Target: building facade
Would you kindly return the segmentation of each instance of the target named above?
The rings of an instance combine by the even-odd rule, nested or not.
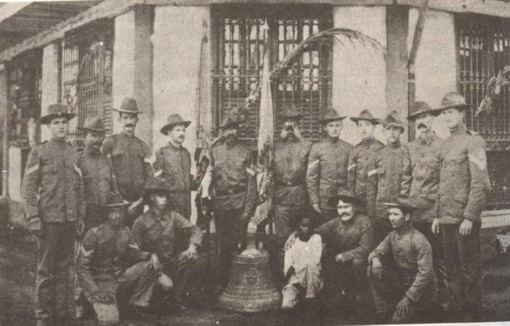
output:
[[[134,96],[145,114],[141,115],[137,133],[154,151],[168,141],[158,132],[169,114],[178,113],[192,122],[184,145],[192,152],[197,146],[197,129],[199,120],[207,132],[214,134],[224,114],[229,110],[243,104],[260,82],[264,52],[267,48],[272,68],[299,43],[313,33],[333,27],[351,28],[370,36],[386,47],[386,53],[346,40],[334,44],[332,52],[328,47],[313,48],[306,52],[272,85],[277,129],[279,130],[278,111],[289,103],[301,108],[304,118],[301,126],[305,137],[316,142],[321,136],[319,121],[326,109],[331,108],[351,117],[366,107],[381,118],[392,109],[407,117],[408,103],[407,63],[421,0],[255,0],[248,3],[241,0],[121,0],[101,1],[45,3],[10,3],[0,6],[0,105],[4,130],[2,137],[4,196],[7,191],[12,201],[21,201],[20,189],[27,153],[34,144],[48,138],[47,132],[37,122],[50,103],[62,101],[78,114],[70,126],[70,137],[77,147],[83,146],[82,136],[76,128],[89,116],[101,116],[112,133],[118,128],[112,108],[118,106],[125,96]],[[489,146],[488,159],[493,189],[485,215],[500,216],[490,221],[503,221],[510,211],[510,128],[510,96],[506,88],[493,115],[475,117],[474,112],[485,94],[487,80],[510,62],[510,2],[494,0],[430,0],[416,64],[416,98],[437,107],[445,92],[460,91],[471,106],[466,119],[467,126],[483,135]],[[242,131],[242,139],[254,146],[258,127],[258,100],[246,109],[247,122]],[[354,123],[344,120],[343,139],[354,144],[359,141]],[[446,137],[448,132],[438,119],[436,127],[438,135]]]

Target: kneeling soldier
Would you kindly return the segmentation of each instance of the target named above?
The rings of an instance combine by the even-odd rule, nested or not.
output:
[[[106,222],[89,230],[84,237],[77,259],[77,276],[86,297],[93,307],[100,325],[110,325],[119,323],[119,312],[118,301],[123,300],[136,307],[147,307],[149,301],[142,290],[151,285],[157,277],[150,265],[148,253],[141,252],[138,246],[131,238],[129,228],[123,224],[123,218],[127,210],[128,203],[123,201],[118,194],[104,207],[108,210]],[[129,268],[131,261],[139,261],[136,265]]]
[[[410,214],[413,209],[409,199],[398,197],[391,203],[385,203],[388,208],[388,214],[390,223],[394,230],[389,233],[386,237],[370,254],[368,260],[370,265],[368,269],[368,277],[372,290],[378,316],[378,322],[385,323],[389,322],[388,317],[391,316],[391,323],[405,323],[414,322],[424,312],[431,307],[437,296],[437,279],[433,268],[432,251],[431,246],[425,236],[414,228],[410,222]]]

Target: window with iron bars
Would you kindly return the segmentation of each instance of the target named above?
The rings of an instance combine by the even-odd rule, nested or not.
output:
[[[264,51],[266,45],[271,68],[280,61],[296,46],[313,33],[332,27],[331,6],[276,6],[216,6],[213,11],[213,57],[214,69],[212,73],[213,85],[213,110],[216,126],[218,126],[227,112],[244,104],[245,100],[261,81]],[[284,107],[291,104],[299,108],[303,116],[300,125],[303,134],[307,139],[319,140],[321,131],[319,121],[325,110],[331,106],[331,60],[328,47],[307,50],[280,78],[272,82],[273,101],[275,116],[275,134],[279,131],[283,122],[278,115]],[[251,145],[256,143],[259,120],[259,110],[260,102],[257,100],[245,109],[246,123],[240,131],[241,137]]]
[[[70,121],[70,140],[79,148],[84,148],[83,139],[84,135],[76,128],[83,125],[87,117],[100,117],[111,134],[113,125],[112,118],[112,68],[114,27],[113,20],[108,19],[95,22],[66,34],[62,45],[62,102],[66,104],[77,114],[77,118]]]
[[[487,209],[495,209],[510,208],[510,152],[510,91],[508,86],[503,88],[493,113],[489,115],[483,113],[475,117],[476,110],[486,93],[489,79],[510,63],[510,20],[478,15],[458,15],[456,19],[456,34],[458,54],[458,90],[465,97],[469,107],[466,113],[466,123],[469,129],[476,131],[488,142],[488,165],[492,188]]]

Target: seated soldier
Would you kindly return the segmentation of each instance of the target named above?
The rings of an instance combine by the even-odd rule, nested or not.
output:
[[[407,323],[419,321],[419,317],[430,308],[437,295],[437,279],[433,268],[432,251],[431,246],[425,236],[415,229],[410,222],[410,214],[413,208],[409,199],[403,198],[396,198],[393,203],[385,203],[388,208],[389,221],[393,229],[369,256],[368,261],[370,265],[367,271],[376,306],[378,322]]]
[[[119,311],[118,302],[123,303],[127,300],[134,307],[146,307],[148,303],[147,299],[139,291],[155,281],[157,277],[150,265],[148,253],[141,252],[138,246],[131,240],[129,227],[123,225],[123,217],[127,211],[125,202],[117,195],[110,199],[109,203],[105,206],[108,211],[106,222],[90,229],[86,234],[82,242],[77,259],[77,276],[86,297],[93,307],[100,325],[111,325],[119,322]],[[130,264],[130,259],[140,262],[131,267],[126,269]]]
[[[321,261],[322,251],[322,237],[318,234],[314,233],[313,226],[313,217],[309,215],[304,215],[299,223],[298,229],[295,234],[291,235],[288,240],[288,245],[285,246],[284,267],[284,273],[286,280],[286,284],[282,290],[283,298],[281,309],[285,310],[289,310],[295,307],[304,298],[308,308],[313,311],[316,307],[316,296],[322,289]]]
[[[361,291],[365,283],[365,273],[367,266],[367,256],[375,246],[374,239],[374,233],[371,221],[367,216],[357,213],[356,209],[359,202],[349,191],[340,189],[337,195],[330,198],[330,205],[337,208],[337,217],[319,226],[316,230],[325,241],[325,248],[323,257],[324,279],[324,298],[327,304],[327,308],[336,310],[338,301],[345,307],[347,312],[355,312],[352,305],[358,306],[361,296]]]
[[[151,261],[157,274],[169,276],[174,286],[172,294],[167,292],[170,288],[156,287],[156,290],[149,286],[146,290],[156,306],[161,304],[164,298],[173,298],[178,310],[186,310],[190,293],[195,289],[198,272],[199,260],[197,249],[201,245],[203,236],[200,228],[175,211],[169,209],[167,196],[170,191],[169,185],[163,179],[150,179],[145,186],[144,200],[149,205],[149,210],[136,219],[132,227],[131,233],[134,240],[142,250],[151,253]],[[189,247],[184,251],[180,253],[181,244],[177,243],[177,239],[183,239],[182,235],[187,235],[189,239]],[[153,289],[162,294],[153,293]]]

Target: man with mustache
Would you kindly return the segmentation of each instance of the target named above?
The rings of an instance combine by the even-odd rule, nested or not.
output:
[[[185,138],[186,128],[190,125],[191,121],[184,121],[182,117],[178,114],[171,114],[167,120],[167,124],[161,128],[161,133],[165,135],[169,136],[169,144],[163,147],[156,152],[156,159],[154,165],[154,176],[164,178],[170,186],[171,191],[169,198],[174,209],[183,216],[189,219],[191,215],[191,157],[189,152],[183,145]]]
[[[351,151],[349,155],[348,172],[348,189],[360,202],[359,208],[360,212],[366,214],[367,212],[367,199],[367,185],[369,166],[374,158],[376,151],[384,147],[384,145],[374,137],[375,126],[381,123],[380,119],[374,117],[369,110],[366,109],[361,111],[357,117],[351,117],[350,119],[356,123],[359,132],[362,139],[360,143],[355,146]]]
[[[413,226],[425,236],[431,244],[433,255],[434,270],[438,279],[440,304],[445,308],[447,303],[447,296],[446,275],[441,238],[440,236],[432,233],[432,222],[435,215],[435,209],[438,197],[440,166],[441,162],[440,153],[443,141],[432,129],[434,117],[434,111],[426,102],[416,102],[411,107],[408,120],[414,121],[417,137],[408,144],[412,170],[412,180],[410,192],[410,197],[413,201],[416,208],[411,215]]]
[[[387,141],[387,145],[375,152],[374,160],[369,165],[367,191],[367,202],[368,216],[373,218],[377,241],[382,241],[391,230],[387,216],[387,207],[382,203],[390,201],[398,195],[408,196],[412,179],[412,175],[409,155],[409,151],[405,145],[401,144],[400,137],[404,130],[405,123],[401,119],[396,111],[391,111],[383,122],[385,132]]]
[[[357,213],[357,206],[361,203],[349,191],[340,188],[337,194],[330,198],[329,205],[337,208],[337,217],[318,227],[315,231],[321,235],[325,243],[325,247],[323,255],[324,283],[324,297],[328,307],[334,311],[338,309],[338,301],[345,307],[345,311],[356,311],[361,297],[360,293],[365,280],[368,253],[375,247],[374,234],[371,220],[367,216]]]
[[[144,112],[138,110],[137,101],[133,98],[127,97],[122,101],[120,108],[112,108],[119,113],[119,123],[121,126],[121,132],[113,135],[104,140],[101,150],[103,153],[111,158],[119,192],[125,200],[131,202],[126,219],[127,226],[131,226],[135,218],[143,213],[143,188],[146,181],[154,177],[152,166],[149,158],[151,154],[149,147],[144,141],[135,136],[135,129],[138,122],[138,115]]]
[[[239,125],[245,121],[239,115],[227,114],[223,120],[220,128],[222,141],[213,147],[212,154],[212,163],[213,207],[218,249],[217,284],[216,294],[220,294],[226,286],[228,281],[231,262],[235,254],[241,250],[245,237],[249,220],[255,212],[257,195],[256,182],[256,175],[252,165],[253,160],[250,150],[239,142],[238,135]]]
[[[298,218],[307,207],[308,199],[306,184],[306,172],[309,154],[311,146],[310,142],[303,139],[299,129],[299,120],[303,117],[293,104],[284,108],[280,114],[280,118],[283,122],[282,130],[280,134],[280,138],[275,140],[274,145],[274,153],[275,157],[274,170],[274,191],[273,196],[274,214],[274,218],[277,240],[275,251],[273,253],[275,261],[274,266],[278,275],[277,279],[283,284],[284,280],[282,272],[284,254],[283,249],[285,242],[291,233],[297,229]]]
[[[69,268],[73,265],[74,241],[81,236],[84,226],[83,222],[85,218],[85,204],[81,171],[78,166],[78,153],[66,140],[69,128],[69,120],[75,117],[74,113],[68,112],[67,106],[60,104],[53,104],[48,107],[47,114],[40,118],[40,123],[47,126],[51,133],[51,139],[33,148],[28,156],[22,188],[26,216],[29,230],[37,235],[37,268],[35,298],[35,316],[38,326],[51,325],[68,325],[67,315],[68,311],[67,303],[69,284]]]
[[[426,237],[414,228],[411,222],[411,213],[414,207],[409,198],[397,197],[388,203],[384,203],[388,208],[388,219],[393,229],[369,256],[368,276],[377,311],[377,323],[405,323],[420,322],[419,318],[430,317],[431,313],[427,313],[432,307],[437,295],[437,282],[432,263],[432,249]]]
[[[441,107],[434,112],[440,113],[450,131],[450,136],[444,141],[440,155],[441,162],[439,192],[436,214],[432,224],[432,229],[435,234],[441,233],[446,267],[447,281],[451,299],[452,321],[461,322],[479,321],[482,306],[481,297],[480,240],[481,214],[491,186],[487,168],[486,149],[486,144],[483,138],[472,131],[466,129],[464,122],[465,113],[468,107],[463,96],[454,92],[449,92],[442,98]]]
[[[103,141],[106,130],[102,120],[96,117],[88,117],[83,126],[77,128],[85,133],[85,149],[79,154],[78,161],[78,166],[82,172],[84,188],[85,204],[86,202],[85,232],[94,227],[105,222],[107,217],[107,210],[105,206],[112,194],[117,192],[115,179],[111,162],[105,155],[101,153],[100,148]],[[77,285],[75,289],[75,316],[78,320],[83,317],[84,312],[82,292],[81,288]]]
[[[307,177],[307,186],[310,203],[314,209],[321,215],[321,222],[324,223],[336,217],[336,207],[330,207],[328,203],[330,197],[334,196],[340,188],[347,189],[347,171],[349,154],[353,146],[339,138],[343,125],[343,120],[347,117],[339,115],[337,111],[332,109],[327,111],[324,117],[321,121],[326,134],[326,138],[312,146],[308,164]]]

